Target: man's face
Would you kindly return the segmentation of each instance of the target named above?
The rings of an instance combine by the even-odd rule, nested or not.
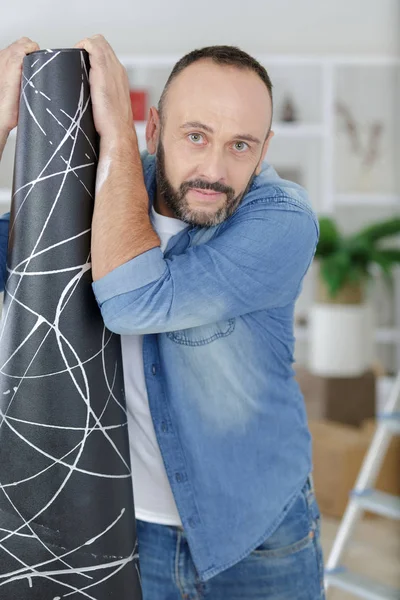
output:
[[[218,65],[209,60],[201,60],[187,67],[171,84],[164,109],[164,117],[157,148],[157,186],[163,202],[181,220],[195,225],[212,226],[223,222],[234,212],[250,185],[265,155],[268,145],[267,137],[271,119],[271,101],[266,86],[256,73],[232,67]]]

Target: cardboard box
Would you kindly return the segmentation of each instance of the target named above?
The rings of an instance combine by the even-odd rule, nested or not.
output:
[[[348,501],[350,492],[353,488],[361,467],[363,460],[371,442],[375,428],[375,420],[369,420],[360,428],[324,420],[310,420],[309,425],[313,441],[314,480],[316,495],[322,513],[328,515],[336,517],[342,517]],[[378,489],[400,496],[400,438],[393,437],[375,486]]]
[[[393,435],[381,469],[379,473],[375,487],[378,489],[388,493],[400,496],[400,436],[396,435]],[[369,419],[363,425],[363,429],[369,442],[370,442],[375,432],[376,426],[376,419]]]
[[[349,425],[360,426],[364,420],[375,417],[376,399],[376,377],[373,369],[369,370],[360,377],[340,378],[316,376],[303,367],[296,367],[296,378],[304,397],[308,418],[317,420],[326,419]]]
[[[365,433],[358,429],[347,425],[321,420],[310,420],[309,425],[313,441],[313,457],[314,469],[313,474],[316,496],[321,512],[326,515],[341,517],[347,504],[349,493],[353,487],[368,445]]]

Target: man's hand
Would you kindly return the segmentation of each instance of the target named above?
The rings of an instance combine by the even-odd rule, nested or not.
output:
[[[23,37],[0,52],[0,131],[9,133],[17,124],[18,118],[23,58],[29,53],[39,50],[38,44],[26,37]]]
[[[80,42],[74,47],[85,49],[89,53],[91,68],[89,77],[95,127],[100,136],[111,141],[119,139],[123,136],[127,136],[134,131],[132,112],[129,93],[130,86],[126,71],[109,44],[102,35],[95,35]]]
[[[0,159],[10,131],[17,125],[18,118],[23,59],[28,54],[40,49],[37,43],[24,36],[0,52]]]

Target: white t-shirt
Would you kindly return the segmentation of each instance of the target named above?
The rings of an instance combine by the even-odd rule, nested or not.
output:
[[[161,524],[182,526],[181,521],[166,472],[156,437],[149,407],[147,391],[145,381],[143,359],[143,336],[137,335],[121,336],[123,367],[130,442],[130,450],[136,518],[144,521]],[[163,216],[157,213],[152,206],[151,215],[152,224],[161,241],[161,250],[164,252],[170,238],[185,228],[187,224],[177,219]]]

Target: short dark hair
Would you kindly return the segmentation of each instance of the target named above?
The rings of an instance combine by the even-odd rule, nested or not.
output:
[[[210,59],[215,63],[219,65],[234,66],[240,69],[248,69],[254,71],[261,79],[267,87],[272,105],[272,84],[267,71],[258,61],[238,47],[225,45],[216,45],[194,50],[184,56],[176,63],[171,72],[166,83],[159,101],[158,108],[161,122],[163,122],[163,116],[167,94],[172,81],[186,68],[190,65],[202,59]]]

